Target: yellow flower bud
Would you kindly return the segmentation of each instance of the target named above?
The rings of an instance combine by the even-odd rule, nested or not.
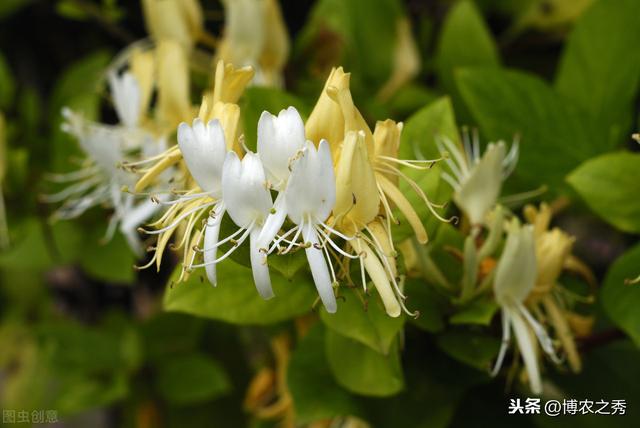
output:
[[[305,125],[305,131],[306,137],[317,145],[323,139],[328,141],[332,149],[332,153],[335,161],[337,156],[338,147],[344,138],[344,117],[340,106],[336,100],[329,95],[328,88],[335,88],[336,92],[344,89],[349,90],[350,74],[344,72],[342,67],[332,69],[319,98]]]
[[[380,199],[377,187],[375,174],[368,157],[364,131],[350,132],[346,135],[336,168],[336,201],[333,212],[339,227],[347,233],[353,234],[372,221],[378,215],[380,204]]]

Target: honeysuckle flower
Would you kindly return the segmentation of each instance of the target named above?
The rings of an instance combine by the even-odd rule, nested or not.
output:
[[[258,241],[259,248],[267,248],[282,226],[287,216],[287,210],[284,193],[291,171],[291,163],[295,156],[305,145],[306,140],[303,121],[294,106],[287,109],[280,111],[277,117],[265,111],[261,116],[258,123],[257,150],[264,167],[270,186],[280,192],[276,199],[271,213],[267,219],[261,236]]]
[[[148,33],[157,41],[164,40],[173,40],[179,43],[185,50],[189,51],[203,34],[203,14],[198,0],[142,0],[142,8]]]
[[[544,351],[557,363],[559,362],[555,354],[552,342],[544,328],[539,324],[524,305],[526,299],[535,285],[537,274],[536,250],[532,225],[521,226],[515,219],[507,227],[508,232],[506,242],[501,256],[495,269],[494,286],[494,292],[495,298],[501,309],[503,334],[502,343],[492,375],[496,375],[501,366],[509,344],[512,328],[527,371],[531,389],[535,393],[539,395],[542,391],[542,385],[536,350],[535,336]],[[531,335],[533,329],[535,337]]]
[[[331,276],[326,262],[331,263],[327,244],[340,253],[347,254],[330,239],[330,233],[336,233],[347,239],[325,223],[334,206],[336,198],[336,188],[333,164],[329,144],[323,139],[317,148],[310,142],[306,142],[304,149],[292,164],[292,170],[284,193],[285,205],[288,216],[296,226],[284,234],[280,239],[284,240],[288,235],[295,234],[291,242],[296,242],[300,235],[316,288],[327,312],[332,313],[336,312],[337,306],[332,284],[338,283],[331,265]]]
[[[251,66],[256,72],[255,85],[282,86],[282,71],[289,52],[289,40],[280,9],[277,0],[223,0],[225,11],[225,27],[216,54],[217,58],[239,66]]]
[[[491,143],[487,146],[485,153],[481,156],[478,136],[474,133],[471,141],[468,134],[464,132],[464,150],[448,138],[443,138],[436,141],[441,154],[449,153],[446,162],[450,169],[451,173],[442,172],[442,178],[450,184],[454,190],[453,200],[469,219],[470,223],[474,226],[483,224],[487,214],[496,204],[504,179],[514,170],[518,157],[518,144],[516,140],[507,154],[504,142]]]
[[[170,238],[185,220],[186,224],[176,249],[184,247],[183,262],[183,276],[193,263],[196,255],[194,249],[204,236],[205,246],[210,249],[204,253],[207,277],[214,286],[217,282],[215,263],[207,263],[216,259],[216,251],[221,219],[225,211],[225,207],[222,201],[222,173],[224,160],[228,149],[223,128],[219,120],[215,119],[205,124],[200,118],[195,118],[191,126],[184,122],[178,126],[177,136],[178,146],[187,168],[197,187],[163,204],[171,206],[152,226],[158,227],[154,230],[144,230],[148,234],[159,235],[154,256],[144,268],[156,263],[158,267],[164,250]],[[192,234],[197,227],[197,220],[207,212],[211,212],[203,229],[192,236]]]
[[[538,273],[535,286],[527,300],[528,306],[539,309],[540,305],[555,332],[567,357],[568,364],[574,372],[580,372],[582,365],[569,320],[572,314],[570,310],[571,302],[558,292],[561,288],[558,280],[562,271],[571,265],[570,260],[574,259],[571,253],[575,238],[566,233],[558,228],[549,229],[552,214],[549,205],[542,203],[539,209],[529,205],[525,207],[524,213],[529,222],[533,224],[538,265]]]
[[[272,206],[272,200],[269,190],[266,185],[266,178],[262,163],[258,155],[250,152],[246,153],[241,161],[234,152],[229,152],[226,157],[223,168],[222,183],[223,200],[229,215],[233,221],[240,229],[231,236],[240,236],[233,245],[232,249],[214,261],[204,262],[206,264],[219,262],[229,255],[249,236],[250,256],[254,282],[259,293],[265,300],[274,296],[270,279],[268,266],[257,244],[257,240],[265,220]],[[207,252],[206,246],[203,251]]]
[[[76,137],[88,157],[83,169],[64,174],[51,174],[50,178],[53,182],[70,183],[68,187],[57,193],[43,196],[43,200],[53,203],[64,201],[63,205],[54,213],[54,218],[69,219],[77,217],[90,208],[104,203],[114,209],[105,239],[110,239],[118,225],[135,253],[141,254],[142,250],[136,228],[156,212],[158,207],[146,201],[137,204],[133,195],[121,193],[121,188],[133,184],[133,177],[119,168],[120,164],[128,159],[128,153],[135,151],[150,154],[162,147],[164,140],[157,141],[154,137],[137,128],[140,112],[140,98],[136,81],[132,74],[126,72],[119,76],[114,74],[108,76],[116,111],[124,126],[108,126],[90,122],[68,109],[63,109],[64,122],[62,126],[63,130]]]

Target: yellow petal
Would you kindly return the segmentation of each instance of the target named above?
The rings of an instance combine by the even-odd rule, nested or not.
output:
[[[158,45],[157,52],[158,74],[157,73],[158,83],[158,116],[163,125],[171,129],[175,128],[181,121],[190,121],[194,115],[191,107],[189,89],[189,72],[184,49],[177,42],[170,40],[162,40]]]
[[[538,268],[538,274],[535,285],[545,287],[545,286],[552,287],[556,283],[564,266],[566,260],[571,252],[575,238],[565,233],[557,228],[543,233],[536,238],[536,257]]]
[[[396,297],[384,267],[372,249],[360,238],[356,238],[350,242],[355,251],[363,255],[362,262],[367,273],[371,279],[382,300],[383,304],[388,315],[392,317],[398,317],[401,313],[401,307]]]
[[[130,62],[130,66],[131,72],[135,77],[140,89],[141,101],[141,112],[145,113],[148,109],[154,83],[154,70],[155,66],[154,61],[154,53],[150,51],[134,50],[131,55]]]
[[[342,67],[332,69],[319,98],[305,125],[305,129],[306,137],[317,145],[323,139],[327,140],[331,146],[334,162],[337,158],[336,154],[339,150],[339,145],[344,138],[344,117],[340,106],[337,101],[332,98],[326,90],[331,87],[338,91],[349,87],[350,74],[344,73]]]
[[[422,244],[428,243],[428,236],[420,218],[411,204],[398,187],[383,175],[378,173],[376,176],[378,183],[385,194],[397,207],[405,217],[413,229],[417,239]]]
[[[380,201],[374,172],[368,157],[364,132],[349,132],[345,138],[339,160],[336,166],[336,202],[333,212],[339,225],[346,231],[353,233],[372,221],[378,214],[380,206]]]
[[[393,246],[393,242],[390,240],[390,236],[386,227],[382,220],[379,218],[368,224],[369,231],[370,231],[375,243],[379,245],[380,249],[393,276],[397,276],[396,257],[396,252]]]

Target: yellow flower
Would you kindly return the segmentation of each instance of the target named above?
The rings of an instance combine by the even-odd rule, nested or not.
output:
[[[380,208],[380,200],[376,185],[375,175],[368,158],[367,148],[365,144],[365,133],[352,131],[346,134],[338,162],[336,166],[336,203],[333,211],[336,223],[342,231],[348,234],[355,234],[376,217]]]
[[[148,33],[157,41],[167,40],[165,39],[173,40],[180,44],[184,49],[188,51],[193,47],[203,31],[203,14],[198,0],[142,0],[142,6]]]
[[[186,54],[183,48],[175,41],[167,39],[159,41],[157,49],[157,62],[158,66],[157,73],[158,98],[157,113],[159,121],[169,129],[173,129],[180,122],[193,118],[193,109],[191,104],[189,92],[190,86],[189,72]]]

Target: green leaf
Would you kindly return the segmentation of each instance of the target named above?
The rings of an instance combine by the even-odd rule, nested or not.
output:
[[[640,155],[628,152],[619,152],[604,155],[588,160],[571,173],[567,179],[582,197],[593,211],[606,221],[621,230],[635,233],[640,232],[640,201],[637,190],[640,182]]]
[[[498,309],[498,306],[494,300],[490,298],[478,298],[461,308],[453,315],[449,319],[450,323],[455,324],[475,324],[488,326],[493,318],[493,317]]]
[[[494,40],[481,14],[473,2],[465,0],[457,3],[450,10],[444,22],[440,37],[435,61],[438,78],[445,90],[451,94],[458,112],[463,105],[461,101],[459,92],[454,79],[454,72],[462,67],[481,66],[499,66],[500,62],[498,50]]]
[[[637,277],[640,273],[640,245],[636,245],[615,261],[609,270],[604,281],[604,285],[601,291],[601,299],[604,310],[612,321],[629,335],[638,346],[640,346],[640,311],[637,310],[640,306],[640,286],[637,284],[625,284],[625,280]]]
[[[492,361],[496,356],[500,346],[500,342],[497,338],[486,335],[479,331],[451,330],[437,337],[437,345],[445,352],[452,357],[461,362],[481,370],[487,371],[490,367]]]
[[[123,236],[119,232],[108,243],[104,244],[99,242],[100,237],[95,234],[89,234],[87,240],[87,245],[81,255],[81,264],[86,273],[95,278],[106,282],[130,284],[134,281],[136,275],[133,266],[136,259]]]
[[[76,225],[71,222],[60,222],[50,225],[34,217],[26,219],[23,223],[15,227],[17,231],[10,250],[0,254],[0,267],[6,266],[15,269],[44,270],[56,264],[68,263],[76,259],[82,246],[82,236]]]
[[[92,328],[71,322],[57,322],[40,326],[38,330],[44,347],[48,350],[50,357],[50,362],[61,371],[71,370],[76,373],[101,374],[108,372],[115,372],[134,371],[140,364],[140,348],[139,339],[135,331],[127,325],[112,325],[106,324]]]
[[[259,87],[254,86],[247,89],[244,93],[240,101],[240,105],[242,113],[241,118],[245,139],[245,144],[252,150],[256,150],[257,140],[257,123],[264,110],[276,115],[283,109],[294,106],[304,119],[307,113],[307,108],[301,100],[295,96],[291,94],[275,88]]]
[[[402,330],[405,320],[404,316],[393,318],[387,315],[380,300],[376,298],[368,300],[366,307],[363,298],[358,291],[344,287],[341,290],[341,294],[344,299],[339,299],[337,312],[332,315],[321,309],[321,319],[328,327],[337,333],[355,340],[383,354],[387,354],[398,335]]]
[[[0,109],[7,110],[12,104],[15,92],[15,83],[12,72],[2,52],[0,52]]]
[[[170,403],[178,405],[192,404],[215,399],[229,392],[231,388],[229,380],[225,372],[219,364],[209,356],[201,354],[190,354],[183,356],[175,356],[165,361],[158,369],[158,375],[156,385],[158,391],[162,397]]]
[[[253,282],[251,270],[230,260],[217,264],[218,286],[214,287],[204,278],[204,271],[193,272],[187,282],[175,283],[181,268],[176,268],[164,297],[164,309],[170,311],[177,311],[238,324],[268,324],[281,321],[309,312],[317,296],[315,289],[307,273],[301,273],[290,282],[275,271],[271,270],[271,279],[275,297],[267,301],[260,297]]]
[[[513,178],[519,180],[522,187],[528,190],[533,186],[544,184],[557,187],[563,183],[565,175],[581,162],[605,150],[606,146],[597,135],[591,132],[590,123],[585,115],[558,95],[542,80],[526,73],[494,69],[470,69],[457,72],[457,81],[464,101],[487,138],[494,141],[502,139],[510,141],[515,135],[520,135],[520,158]]]
[[[406,303],[411,311],[419,311],[419,317],[410,320],[411,323],[428,332],[434,333],[442,330],[445,326],[444,319],[444,312],[447,305],[447,301],[445,297],[435,291],[432,285],[421,279],[417,278],[408,278],[405,283],[406,291],[408,298]]]
[[[318,324],[313,327],[296,347],[291,359],[287,372],[287,383],[293,399],[297,423],[304,424],[340,416],[357,415],[361,413],[357,399],[348,393],[335,382],[325,356],[325,329],[322,325]]]
[[[328,329],[326,333],[326,355],[335,379],[341,385],[348,390],[361,395],[378,396],[387,396],[395,394],[402,390],[404,386],[404,382],[397,341],[389,355],[383,355],[360,343],[332,331]]]
[[[435,136],[445,136],[455,141],[460,141],[451,102],[448,97],[442,97],[419,111],[408,119],[403,129],[398,159],[438,159],[440,155],[435,143]],[[451,198],[452,190],[450,185],[440,179],[441,166],[437,164],[428,170],[417,170],[404,167],[401,171],[422,189],[431,202],[439,204],[448,202]],[[441,222],[429,210],[422,198],[415,192],[407,181],[401,178],[399,183],[399,187],[424,222],[429,236],[433,235]],[[401,224],[393,229],[394,240],[400,241],[413,235],[413,231],[407,221],[401,221]],[[398,218],[403,219],[402,215],[397,213]]]
[[[52,380],[55,385],[52,392],[55,394],[55,398],[51,406],[57,410],[61,415],[70,415],[77,414],[90,409],[103,407],[122,399],[126,397],[129,392],[128,378],[123,375],[118,375],[106,378],[102,377],[93,377],[79,376],[71,371],[58,376],[54,376]]]
[[[609,147],[613,147],[621,142],[621,138],[625,137],[631,124],[633,108],[640,80],[640,55],[630,55],[629,52],[637,51],[640,41],[640,2],[634,0],[596,1],[578,21],[567,42],[555,84],[558,92],[570,99],[582,108],[589,112],[591,118],[604,133]]]
[[[353,72],[352,88],[356,94],[367,90],[369,95],[383,84],[391,74],[397,35],[396,22],[402,15],[402,3],[398,0],[378,0],[373,7],[368,0],[322,0],[315,3],[308,22],[297,42],[299,50],[312,52],[318,68],[322,67],[327,68],[327,64],[339,64],[344,66],[347,71]]]

